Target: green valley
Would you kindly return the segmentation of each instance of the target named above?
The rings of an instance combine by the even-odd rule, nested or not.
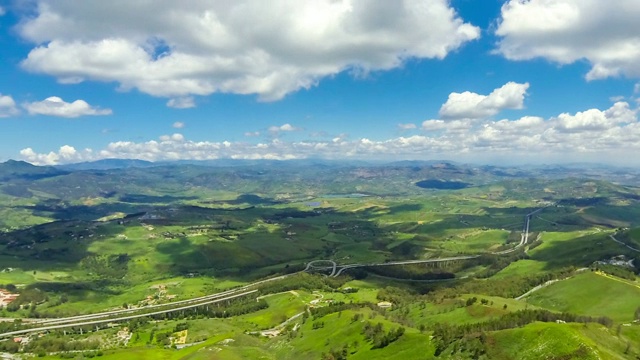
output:
[[[46,358],[217,359],[536,359],[551,356],[560,359],[630,359],[640,355],[640,284],[638,277],[640,190],[634,180],[621,184],[601,174],[573,169],[571,178],[539,169],[494,168],[439,162],[368,164],[293,162],[239,162],[235,164],[158,164],[153,166],[106,169],[40,167],[13,161],[0,164],[0,227],[0,353]]]

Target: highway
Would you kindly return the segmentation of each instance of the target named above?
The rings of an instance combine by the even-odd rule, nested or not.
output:
[[[147,311],[151,309],[157,309],[169,307],[174,308],[177,306],[188,304],[194,307],[222,298],[246,291],[253,287],[269,282],[283,279],[294,274],[288,274],[262,280],[233,289],[214,294],[202,296],[194,298],[162,304],[153,305],[137,308],[113,310],[90,314],[73,316],[61,318],[41,319],[21,319],[26,323],[40,325],[53,325],[70,324],[66,327],[75,326],[78,322],[95,320],[105,318],[110,318],[117,315],[133,314]],[[11,322],[17,319],[10,319]]]
[[[362,267],[385,266],[400,265],[417,264],[421,264],[441,262],[461,260],[465,260],[477,258],[481,255],[469,255],[465,256],[461,256],[444,258],[426,259],[417,260],[395,261],[380,263],[356,264],[341,265],[337,272],[332,272],[331,276],[336,277],[340,275],[344,270],[354,268]]]
[[[304,270],[302,270],[306,272],[312,270],[331,270],[331,274],[328,276],[333,277],[335,274],[338,266],[336,262],[332,260],[314,260],[309,262]],[[332,265],[327,266],[323,266],[315,265],[319,263],[321,264],[324,263],[329,263]]]
[[[351,264],[338,266],[336,263],[330,260],[319,260],[310,262],[305,270],[306,271],[312,268],[318,270],[325,270],[330,268],[328,267],[320,267],[308,266],[311,264],[317,262],[332,262],[333,264],[332,271],[329,277],[336,277],[342,274],[343,271],[347,269],[362,267],[399,265],[416,264],[423,264],[430,263],[472,259],[480,257],[482,255],[466,255],[464,256],[450,257],[446,258],[426,259],[416,260],[396,261],[380,263],[360,264]],[[523,230],[519,244],[510,249],[498,252],[491,252],[488,254],[497,255],[504,255],[515,251],[528,243],[530,226],[532,216],[544,210],[547,206],[535,210],[525,215]]]
[[[190,309],[201,306],[221,302],[256,293],[259,290],[253,290],[245,292],[221,298],[210,300],[203,302],[180,307],[162,310],[148,313],[144,313],[113,318],[109,318],[100,320],[82,321],[65,324],[54,324],[33,328],[19,330],[0,334],[0,339],[24,334],[47,331],[65,328],[77,327],[107,323],[119,322],[139,318],[163,314]]]

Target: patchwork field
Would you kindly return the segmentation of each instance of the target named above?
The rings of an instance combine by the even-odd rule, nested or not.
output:
[[[19,293],[18,299],[1,310],[0,334],[27,328],[30,321],[66,321],[63,317],[108,311],[140,317],[122,320],[118,315],[104,315],[105,324],[84,326],[68,319],[68,326],[41,337],[26,335],[27,342],[0,341],[0,352],[34,354],[44,358],[167,359],[431,359],[503,359],[542,358],[551,354],[564,359],[625,359],[640,355],[640,285],[636,278],[640,241],[640,195],[637,189],[600,180],[557,177],[534,171],[524,173],[442,164],[381,166],[264,166],[212,167],[187,165],[93,171],[28,170],[43,172],[40,179],[25,178],[13,167],[0,189],[0,287]],[[240,295],[217,301],[189,302],[201,297],[209,298],[223,292]],[[322,260],[326,268],[304,271],[308,262]],[[344,264],[354,266],[333,277]]]

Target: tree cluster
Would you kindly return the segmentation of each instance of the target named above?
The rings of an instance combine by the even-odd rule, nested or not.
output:
[[[385,332],[382,323],[378,322],[377,324],[373,325],[371,322],[367,321],[364,326],[361,333],[363,334],[366,340],[372,343],[372,349],[384,348],[385,347],[397,340],[403,335],[405,331],[405,327],[399,327]]]
[[[522,310],[504,315],[500,318],[478,323],[458,325],[437,323],[433,327],[434,342],[436,346],[436,355],[438,355],[454,343],[462,339],[468,339],[470,337],[476,337],[486,332],[522,327],[533,322],[554,322],[559,321],[584,323],[595,322],[609,327],[613,324],[612,320],[606,317],[597,317],[583,316],[567,313],[556,313],[545,310]]]

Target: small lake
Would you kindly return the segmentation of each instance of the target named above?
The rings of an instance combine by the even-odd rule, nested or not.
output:
[[[466,188],[472,185],[467,183],[458,181],[446,181],[435,179],[428,179],[415,183],[416,186],[427,189],[452,190],[457,190]]]

